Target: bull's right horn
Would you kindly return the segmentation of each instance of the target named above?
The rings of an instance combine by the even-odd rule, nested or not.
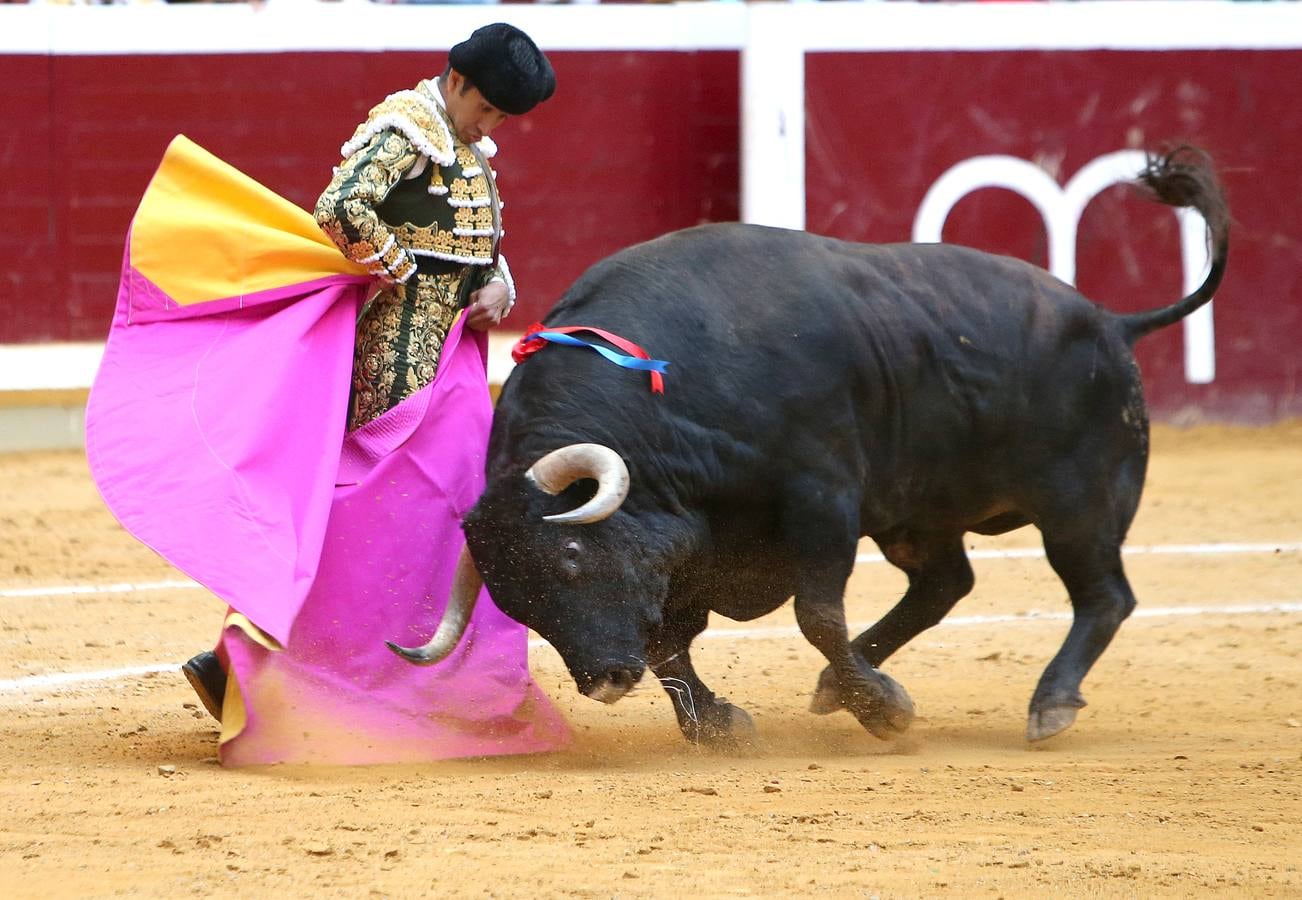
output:
[[[545,521],[557,524],[589,524],[608,518],[617,510],[626,498],[629,488],[629,473],[626,465],[618,453],[604,445],[588,443],[570,445],[556,449],[535,462],[525,474],[528,479],[548,494],[556,495],[581,478],[591,478],[598,481],[597,491],[590,500],[573,510],[543,517]]]
[[[456,569],[445,613],[434,637],[424,646],[417,648],[402,647],[391,641],[384,642],[391,650],[414,664],[431,665],[447,657],[456,647],[464,634],[483,584],[482,579],[467,548],[463,547]]]

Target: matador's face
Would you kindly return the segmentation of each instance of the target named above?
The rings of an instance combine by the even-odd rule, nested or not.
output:
[[[459,139],[465,143],[475,143],[504,122],[508,116],[485,99],[478,89],[469,83],[462,74],[453,69],[448,74],[444,89],[444,98],[447,111]]]

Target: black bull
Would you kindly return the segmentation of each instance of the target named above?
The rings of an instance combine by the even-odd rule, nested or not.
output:
[[[610,703],[624,695],[649,667],[669,691],[682,732],[691,740],[728,743],[751,732],[749,715],[712,693],[694,671],[688,648],[712,611],[740,621],[759,617],[794,596],[798,627],[827,660],[811,708],[820,713],[846,707],[874,736],[885,737],[908,728],[914,707],[906,691],[878,668],[892,653],[942,618],[974,586],[963,534],[996,534],[1034,523],[1072,602],[1073,625],[1031,697],[1027,733],[1035,741],[1069,728],[1084,703],[1080,683],[1136,604],[1122,567],[1121,546],[1139,502],[1147,462],[1148,424],[1133,345],[1139,337],[1183,318],[1211,298],[1226,268],[1228,213],[1219,187],[1200,153],[1183,149],[1151,162],[1139,179],[1159,202],[1198,209],[1210,226],[1214,259],[1204,285],[1172,306],[1132,315],[1112,315],[1042,270],[1017,260],[948,245],[857,245],[803,233],[734,224],[697,227],[629,248],[592,266],[550,311],[546,324],[594,326],[631,339],[670,364],[665,395],[651,393],[646,375],[616,368],[591,351],[550,346],[513,371],[497,404],[487,459],[487,490],[463,522],[469,550],[438,634],[423,649],[395,650],[418,662],[435,662],[456,646],[481,576],[501,610],[536,631],[558,650],[583,693]],[[908,591],[880,621],[849,641],[842,594],[865,534],[908,576]]]

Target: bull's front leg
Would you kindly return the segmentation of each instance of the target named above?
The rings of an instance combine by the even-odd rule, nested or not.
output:
[[[721,749],[731,749],[754,742],[755,730],[751,717],[742,709],[715,695],[699,678],[690,659],[690,643],[706,626],[708,615],[706,610],[692,610],[674,616],[648,644],[648,664],[670,698],[681,731],[689,741]]]
[[[956,603],[973,588],[973,573],[963,548],[962,533],[946,534],[899,534],[892,540],[879,542],[888,560],[909,575],[909,587],[902,599],[880,621],[851,641],[851,649],[862,662],[875,669],[896,651],[926,629],[937,625]],[[829,666],[820,674],[810,708],[814,713],[827,714],[843,708],[834,671]]]
[[[899,683],[874,667],[851,649],[844,609],[844,589],[854,564],[858,530],[858,515],[846,496],[836,498],[834,491],[807,484],[807,489],[792,505],[792,517],[787,526],[802,567],[795,598],[795,614],[803,636],[828,659],[841,702],[872,735],[885,739],[907,730],[915,715],[911,698]]]
[[[868,731],[878,738],[887,739],[908,729],[915,715],[913,702],[903,687],[888,675],[872,667],[851,651],[840,592],[831,600],[824,595],[806,592],[796,595],[795,608],[798,625],[806,639],[826,657],[836,681],[838,694],[842,703]]]

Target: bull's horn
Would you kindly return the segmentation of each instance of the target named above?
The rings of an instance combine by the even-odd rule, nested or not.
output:
[[[456,647],[464,634],[482,586],[482,579],[467,548],[463,548],[457,564],[446,610],[435,635],[426,645],[418,648],[402,647],[391,641],[384,642],[391,650],[414,664],[431,665],[447,657]]]
[[[581,478],[592,478],[598,481],[597,491],[589,501],[573,510],[543,517],[545,521],[558,524],[589,524],[608,518],[620,507],[627,495],[629,488],[629,473],[626,465],[618,453],[604,445],[588,443],[570,445],[556,449],[535,462],[525,474],[528,479],[548,494],[556,495]]]

